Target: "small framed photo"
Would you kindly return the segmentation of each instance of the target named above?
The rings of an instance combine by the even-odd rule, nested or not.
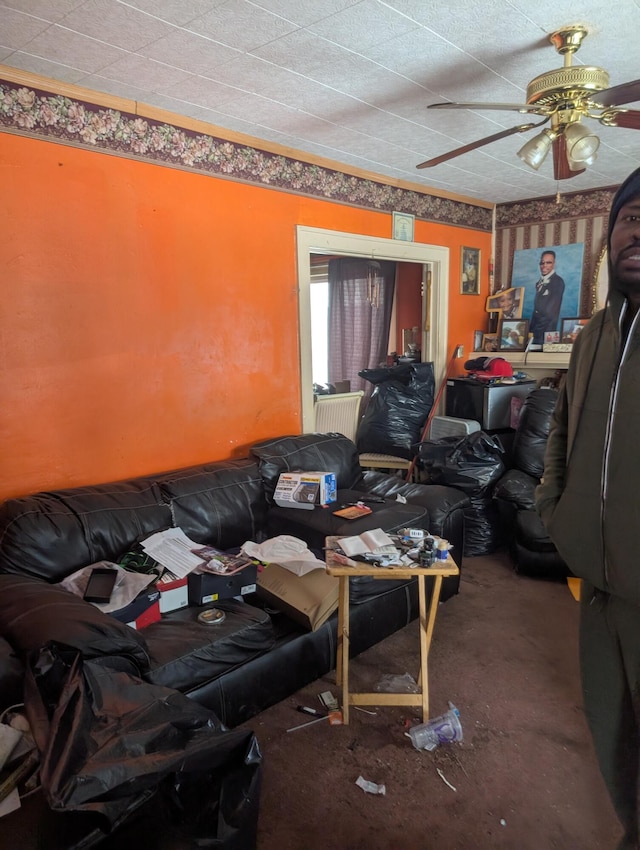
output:
[[[481,349],[484,352],[494,352],[499,350],[499,339],[498,334],[490,333],[483,334]]]
[[[560,343],[560,333],[557,331],[548,331],[544,333],[544,344],[556,344]]]
[[[509,319],[502,319],[500,323],[498,335],[499,343],[499,350],[521,351],[525,351],[528,342],[529,324],[528,320],[517,319],[513,320]]]
[[[393,211],[392,216],[392,238],[404,241],[414,241],[414,235],[415,215]]]
[[[461,281],[460,292],[463,294],[480,295],[480,250],[466,247],[462,247],[461,252]]]
[[[583,328],[589,322],[589,318],[584,318],[579,317],[575,318],[562,318],[561,321],[560,342],[564,344],[572,344],[575,342],[578,335]]]
[[[487,312],[498,312],[503,319],[508,319],[521,318],[522,314],[524,298],[524,287],[512,287],[512,288],[501,290],[488,297],[485,308]]]
[[[482,351],[482,344],[485,333],[483,330],[475,330],[473,340],[473,351]]]

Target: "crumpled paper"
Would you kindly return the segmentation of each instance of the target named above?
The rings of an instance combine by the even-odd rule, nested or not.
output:
[[[288,535],[280,535],[269,539],[259,544],[252,541],[245,542],[242,547],[242,552],[246,555],[265,564],[276,563],[297,575],[302,576],[315,569],[325,569],[325,563],[317,558],[309,549],[305,542],[295,537]]]
[[[104,612],[108,613],[122,609],[132,602],[140,592],[157,580],[157,575],[135,573],[124,569],[115,563],[108,561],[100,561],[82,568],[68,576],[59,583],[61,587],[78,596],[83,597],[91,571],[97,567],[107,567],[117,571],[117,577],[113,592],[109,603],[91,603]]]

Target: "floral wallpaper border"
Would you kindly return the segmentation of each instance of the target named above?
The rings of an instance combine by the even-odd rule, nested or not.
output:
[[[518,226],[535,224],[543,222],[581,218],[603,215],[608,216],[613,198],[618,187],[614,187],[567,194],[547,197],[499,205],[496,208],[496,229]]]
[[[492,213],[490,209],[392,186],[244,145],[128,113],[0,80],[0,128],[30,136],[50,139],[88,149],[108,151],[154,163],[187,169],[379,211],[403,211],[425,220],[490,232],[492,228]]]

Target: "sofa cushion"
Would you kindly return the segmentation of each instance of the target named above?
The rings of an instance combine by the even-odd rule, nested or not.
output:
[[[151,660],[149,672],[145,676],[147,681],[185,692],[202,685],[268,651],[274,646],[275,637],[270,617],[262,610],[246,603],[231,599],[216,604],[216,608],[225,611],[225,618],[222,623],[210,625],[200,623],[197,618],[199,613],[211,606],[183,608],[148,626],[145,630]]]
[[[425,508],[414,504],[403,504],[392,499],[379,503],[373,502],[368,505],[373,512],[355,520],[347,520],[332,513],[342,505],[358,501],[362,496],[362,492],[350,490],[339,490],[337,494],[338,500],[335,505],[326,507],[316,506],[311,510],[273,506],[268,511],[268,529],[270,536],[289,534],[302,540],[321,557],[326,537],[334,535],[341,536],[355,535],[374,528],[381,528],[388,532],[394,532],[407,527],[414,527],[428,530],[429,514]]]
[[[6,501],[0,507],[0,571],[23,575],[27,574],[53,582],[59,581],[84,566],[104,560],[114,560],[137,539],[172,524],[169,504],[162,504],[162,496],[153,482],[147,479],[132,479],[127,481],[39,493]]]
[[[85,658],[122,655],[132,657],[141,671],[148,667],[148,657],[145,639],[142,634],[104,613],[90,603],[58,586],[31,577],[0,574],[0,634],[21,658],[29,652],[43,648],[49,642],[64,644],[80,651]]]
[[[158,486],[163,498],[171,507],[173,524],[183,530],[187,536],[199,543],[206,543],[225,550],[240,546],[248,540],[256,540],[265,523],[267,506],[262,479],[256,463],[246,458],[192,467],[157,477]]]
[[[352,441],[340,434],[330,433],[328,434],[309,434],[280,437],[256,444],[250,448],[251,455],[257,459],[267,498],[272,501],[279,476],[282,472],[299,471],[320,471],[333,472],[336,476],[337,489],[356,489],[363,476],[356,447]]]

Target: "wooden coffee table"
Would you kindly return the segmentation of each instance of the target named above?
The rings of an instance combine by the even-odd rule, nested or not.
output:
[[[397,566],[381,567],[354,561],[335,553],[336,537],[327,537],[326,542],[326,568],[328,574],[338,577],[340,582],[339,593],[336,672],[336,686],[342,685],[342,700],[343,722],[349,724],[349,706],[354,705],[384,705],[421,706],[423,722],[428,722],[429,716],[428,658],[439,601],[443,577],[458,575],[460,570],[449,554],[446,560],[438,561],[431,567],[413,567]],[[417,693],[351,693],[349,689],[349,580],[350,576],[370,576],[376,579],[409,579],[416,577],[418,582],[419,606],[420,663]],[[434,579],[430,602],[427,609],[425,580],[428,576]]]

